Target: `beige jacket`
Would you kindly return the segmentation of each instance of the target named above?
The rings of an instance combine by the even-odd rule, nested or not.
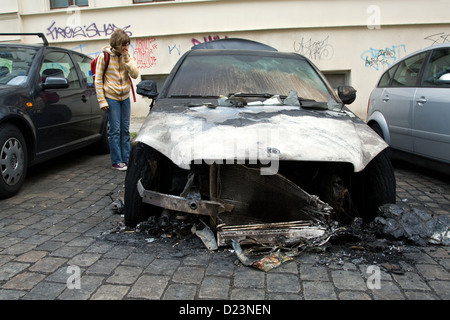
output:
[[[109,106],[107,105],[106,97],[117,101],[122,101],[129,98],[131,83],[128,76],[130,76],[135,79],[139,76],[139,73],[135,59],[130,55],[124,55],[118,56],[113,53],[112,52],[110,47],[104,47],[102,54],[100,54],[97,61],[95,79],[95,85],[98,100],[101,108]],[[106,72],[104,72],[105,64],[104,56],[103,52],[107,52],[109,55],[109,64]]]

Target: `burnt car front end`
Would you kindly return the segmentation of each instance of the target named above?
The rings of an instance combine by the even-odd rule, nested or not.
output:
[[[299,55],[265,51],[233,50],[192,50],[183,56],[173,70],[137,136],[137,143],[132,149],[125,185],[125,223],[132,227],[152,216],[158,216],[167,211],[180,215],[193,214],[207,217],[209,224],[217,233],[218,245],[227,245],[234,239],[250,238],[261,243],[276,241],[280,239],[315,238],[325,235],[327,222],[361,216],[371,220],[380,204],[395,201],[395,180],[390,163],[384,152],[387,146],[377,134],[345,107],[310,61]],[[354,91],[340,95],[350,101]]]

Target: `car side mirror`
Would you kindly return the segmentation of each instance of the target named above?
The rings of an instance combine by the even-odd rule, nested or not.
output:
[[[338,89],[338,95],[341,100],[344,104],[348,105],[354,102],[356,98],[356,89],[355,89],[351,86],[339,86]]]
[[[42,83],[42,89],[64,89],[69,87],[69,84],[67,79],[66,78],[54,77],[47,77],[44,83]]]
[[[137,88],[136,93],[146,97],[154,99],[158,96],[157,87],[157,83],[153,80],[143,80],[135,87]]]

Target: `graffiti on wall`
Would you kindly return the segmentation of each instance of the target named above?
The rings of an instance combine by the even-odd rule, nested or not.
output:
[[[67,25],[63,27],[57,26],[54,20],[50,25],[46,30],[47,30],[46,36],[49,36],[53,40],[81,38],[85,38],[106,37],[110,36],[119,27],[114,24],[109,24],[97,25],[95,22],[87,26],[85,25]],[[128,29],[132,26],[129,25],[121,27],[129,36],[132,36],[132,32]]]
[[[192,38],[191,41],[193,46],[206,42],[212,41],[215,40],[219,40],[221,39],[220,36],[214,36],[208,35],[210,36],[205,36],[204,35],[203,40],[195,39],[197,38]],[[223,37],[226,39],[229,37],[227,36]]]
[[[431,45],[440,44],[450,42],[450,33],[442,32],[441,33],[433,34],[426,37],[424,39],[432,42]]]
[[[373,68],[378,71],[379,70],[384,70],[391,65],[400,58],[406,53],[406,47],[403,43],[403,45],[394,45],[390,47],[387,47],[383,49],[377,49],[371,48],[365,51],[361,54],[361,58],[365,63],[365,68]]]
[[[157,60],[154,54],[154,50],[157,50],[158,46],[154,37],[149,38],[136,39],[136,43],[134,51],[134,56],[137,62],[137,66],[139,69],[146,68],[150,68],[156,65]]]
[[[170,56],[172,53],[173,52],[178,53],[179,57],[181,54],[181,46],[178,44],[174,44],[171,48],[170,44],[168,47]]]
[[[300,41],[294,41],[294,51],[312,60],[328,60],[332,58],[334,53],[334,49],[332,45],[329,44],[329,36],[327,36],[320,40],[313,40],[312,38],[306,39],[302,37]]]
[[[150,68],[156,65],[157,60],[155,56],[155,51],[158,47],[157,43],[155,38],[145,38],[143,39],[136,39],[136,43],[134,47],[132,43],[130,45],[132,54],[136,60],[137,66],[140,69],[146,68]],[[102,53],[101,51],[93,52],[85,52],[88,46],[84,44],[81,44],[77,46],[69,49],[88,55],[93,58],[97,57],[98,55]]]

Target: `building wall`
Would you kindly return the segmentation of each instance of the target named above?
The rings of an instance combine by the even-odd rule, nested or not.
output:
[[[134,54],[138,62],[141,78],[135,81],[135,85],[143,78],[164,78],[182,54],[198,43],[229,37],[245,38],[265,43],[282,51],[297,52],[306,56],[336,84],[343,83],[352,85],[358,90],[357,100],[349,107],[365,120],[368,96],[384,70],[398,59],[416,50],[433,44],[450,41],[450,21],[447,16],[450,8],[450,1],[395,0],[385,1],[348,0],[341,1],[327,0],[199,0],[195,1],[183,0],[138,4],[133,4],[131,0],[89,0],[89,7],[50,10],[50,0],[1,0],[0,15],[0,27],[3,32],[44,32],[51,45],[67,47],[95,57],[107,43],[110,35],[115,28],[123,28],[131,35]],[[131,109],[133,116],[145,116],[148,111],[149,100],[139,96]],[[12,37],[16,41],[37,42],[33,37]],[[0,41],[5,41],[5,37],[0,37]]]

